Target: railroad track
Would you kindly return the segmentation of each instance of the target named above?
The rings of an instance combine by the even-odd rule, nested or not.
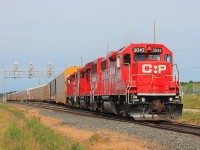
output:
[[[177,132],[190,134],[198,136],[200,136],[200,126],[196,126],[187,124],[179,123],[171,121],[150,121],[152,122],[146,121],[136,121],[131,118],[123,118],[121,117],[108,114],[101,114],[96,112],[92,112],[84,110],[75,109],[67,108],[66,106],[62,105],[58,105],[50,103],[34,102],[10,102],[28,106],[39,108],[42,108],[50,110],[57,111],[64,113],[71,113],[77,115],[99,118],[107,119],[111,120],[127,122],[128,123],[132,123],[136,124],[143,125],[150,127],[156,128],[173,131]]]

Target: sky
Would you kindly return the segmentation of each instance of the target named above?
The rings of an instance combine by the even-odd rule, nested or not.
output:
[[[200,1],[196,0],[170,0],[166,1],[154,0],[142,0],[138,1],[134,0],[102,0],[100,1],[90,0],[9,0],[0,0],[0,69],[12,70],[15,62],[19,63],[19,70],[28,70],[29,63],[32,62],[35,70],[47,70],[49,61],[53,63],[53,67],[56,71],[60,71],[64,70],[65,66],[74,66],[81,65],[81,56],[84,64],[97,58],[106,56],[108,47],[109,51],[117,50],[131,43],[154,43],[154,21],[156,25],[156,43],[162,43],[174,53],[174,59],[180,71],[181,81],[200,81],[200,18]],[[51,79],[40,79],[36,78],[32,79],[14,79],[10,78],[6,80],[6,91],[17,91],[36,86],[49,81]],[[0,87],[0,92],[3,91],[3,77],[1,72]]]

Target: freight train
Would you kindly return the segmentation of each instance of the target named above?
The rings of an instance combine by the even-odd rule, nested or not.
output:
[[[110,113],[125,117],[132,117],[136,120],[168,120],[181,117],[183,106],[182,89],[180,83],[179,71],[173,60],[173,53],[168,48],[161,44],[148,44],[142,43],[140,44],[131,44],[118,50],[109,52],[106,57],[102,57],[88,63],[82,67],[68,67],[63,73],[48,84],[34,88],[28,89],[24,91],[10,94],[8,96],[8,100],[32,100],[51,101],[82,109],[86,109],[103,113]]]

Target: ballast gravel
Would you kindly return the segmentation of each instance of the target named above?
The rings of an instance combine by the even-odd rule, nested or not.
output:
[[[188,134],[181,133],[159,129],[154,128],[135,124],[117,121],[98,118],[93,118],[77,115],[70,114],[51,111],[50,111],[43,109],[38,109],[40,110],[40,114],[46,116],[61,119],[63,120],[62,125],[65,125],[73,127],[78,129],[82,129],[86,130],[95,131],[107,129],[108,130],[114,131],[143,139],[144,139],[153,143],[159,143],[163,146],[163,150],[169,149],[176,150],[200,150],[200,137]],[[153,147],[149,147],[149,149],[154,149]],[[26,108],[32,108],[26,106]]]

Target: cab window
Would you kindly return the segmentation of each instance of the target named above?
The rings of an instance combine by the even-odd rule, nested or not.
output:
[[[84,78],[85,75],[84,72],[81,72],[80,74],[80,78]]]
[[[131,58],[130,54],[124,54],[123,61],[125,66],[126,65],[127,65],[131,63],[131,61],[130,56]]]
[[[92,73],[96,73],[97,71],[97,64],[93,64],[92,67]]]
[[[172,56],[169,54],[165,54],[164,57],[164,61],[166,61],[170,63],[171,65],[172,63]]]
[[[140,61],[146,61],[146,54],[135,54],[134,56],[134,60],[135,62]]]
[[[105,60],[101,62],[101,70],[107,69],[107,60]]]
[[[148,59],[149,60],[153,60],[160,61],[160,55],[156,54],[149,54]]]

